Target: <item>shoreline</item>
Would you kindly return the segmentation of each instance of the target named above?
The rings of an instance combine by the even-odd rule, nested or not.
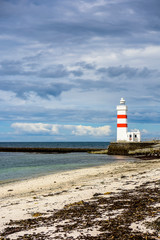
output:
[[[111,163],[106,165],[68,171],[63,172],[18,182],[11,183],[6,185],[0,186],[0,201],[1,215],[0,232],[3,233],[11,220],[13,221],[25,219],[35,219],[35,214],[39,215],[44,214],[46,217],[63,208],[65,205],[72,204],[79,201],[85,201],[92,198],[97,193],[101,194],[105,193],[112,197],[111,193],[118,194],[123,191],[133,190],[149,181],[155,181],[159,180],[160,172],[160,159],[154,160],[136,160],[132,162],[128,162],[124,161]],[[6,235],[11,239],[18,239],[18,236],[23,235],[23,231],[16,231],[11,234]],[[37,228],[36,232],[41,232],[40,228]],[[56,237],[56,233],[52,232],[52,235]],[[47,230],[44,225],[45,233]]]
[[[69,170],[63,170],[56,172],[52,172],[44,174],[40,174],[39,176],[31,176],[27,178],[23,179],[13,179],[5,180],[3,181],[5,182],[0,184],[0,200],[2,196],[3,198],[4,189],[6,189],[9,187],[13,188],[14,193],[13,194],[9,193],[8,196],[14,195],[18,193],[21,193],[16,189],[20,189],[22,193],[25,193],[25,189],[21,186],[30,186],[30,187],[26,193],[29,193],[30,192],[32,188],[37,188],[37,186],[41,185],[41,182],[43,182],[42,187],[48,186],[46,187],[44,191],[53,187],[53,189],[55,187],[55,183],[52,187],[53,184],[50,182],[54,181],[53,182],[58,184],[62,184],[64,179],[67,178],[67,182],[71,180],[76,180],[77,182],[77,178],[80,179],[82,178],[82,182],[84,176],[86,177],[87,175],[86,181],[93,177],[98,177],[98,174],[103,174],[105,175],[104,171],[107,170],[107,172],[112,170],[113,168],[113,171],[119,166],[123,168],[123,166],[126,166],[132,162],[137,161],[137,159],[130,161],[125,160],[125,155],[124,158],[123,160],[110,162],[109,163],[95,166],[80,168]],[[55,181],[58,179],[57,183]],[[5,196],[6,198],[7,194],[7,192]],[[69,177],[64,177],[64,176],[68,176]],[[128,159],[127,155],[126,159]],[[38,191],[37,189],[35,192]],[[41,192],[42,188],[40,191]]]
[[[96,168],[110,165],[111,164],[115,164],[119,162],[119,161],[124,162],[128,162],[137,161],[137,158],[128,156],[120,156],[120,158],[119,160],[119,156],[116,155],[117,159],[113,159],[112,160],[112,155],[111,157],[112,161],[111,159],[110,161],[105,163],[101,163],[100,165],[93,164],[92,166],[78,166],[77,168],[73,169],[68,169],[53,171],[48,171],[41,173],[37,173],[29,176],[18,178],[13,178],[2,180],[0,180],[0,187],[3,186],[14,183],[17,183],[27,181],[29,180],[42,178],[47,176],[51,176],[57,174],[59,174],[67,172],[71,173],[78,170],[83,170],[87,169],[87,172],[89,169]],[[102,155],[101,153],[100,155]],[[96,155],[97,157],[97,154]]]

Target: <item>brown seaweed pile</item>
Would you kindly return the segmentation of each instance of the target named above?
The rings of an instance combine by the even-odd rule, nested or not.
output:
[[[43,215],[41,214],[26,220],[14,221],[10,221],[9,225],[5,229],[0,235],[0,239],[7,240],[14,239],[16,238],[10,238],[10,234],[14,233],[18,233],[16,240],[23,240],[21,239],[30,240],[56,239],[60,240],[62,239],[69,240],[73,239],[80,240],[111,240],[115,239],[122,240],[156,240],[160,239],[159,230],[160,232],[160,219],[158,211],[160,210],[158,206],[160,195],[160,189],[159,187],[160,181],[148,182],[132,190],[125,190],[117,194],[109,192],[105,194],[97,193],[88,201],[81,201],[67,205],[63,209],[55,211],[49,216]],[[146,229],[149,229],[153,231],[142,231],[140,227],[135,229],[131,228],[133,223],[140,225],[138,226],[144,225]],[[38,231],[41,227],[45,227],[46,231]],[[26,234],[20,236],[22,231],[26,231]]]

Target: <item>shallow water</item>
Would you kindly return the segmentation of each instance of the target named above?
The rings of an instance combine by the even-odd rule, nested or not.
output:
[[[107,164],[116,161],[123,160],[127,160],[125,161],[132,160],[127,158],[115,156],[111,156],[98,154],[78,153],[56,154],[43,154],[25,153],[17,152],[19,153],[5,152],[0,152],[0,183],[3,183],[7,181],[11,181],[24,179],[38,176],[43,175],[69,170],[77,169]],[[21,147],[29,147],[27,146],[34,147],[48,147],[48,145],[51,147],[55,146],[62,147],[73,147],[73,145],[76,147],[84,147],[84,145],[84,143],[78,145],[78,143],[74,144],[68,143],[63,144],[57,143],[49,143],[51,144],[45,143],[30,143],[11,143],[7,145],[3,145],[4,146],[11,146],[15,147],[15,145]],[[94,143],[96,144],[91,143],[92,147],[97,147],[97,145],[101,148],[107,143]],[[88,147],[89,144],[86,144],[85,146]]]

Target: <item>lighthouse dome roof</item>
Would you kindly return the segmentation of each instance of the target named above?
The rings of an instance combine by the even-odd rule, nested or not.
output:
[[[125,102],[124,98],[121,98],[120,100],[120,104],[125,104]]]

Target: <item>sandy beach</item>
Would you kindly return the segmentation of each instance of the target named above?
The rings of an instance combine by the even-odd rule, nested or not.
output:
[[[0,186],[0,209],[1,213],[0,230],[0,239],[90,239],[117,239],[112,232],[112,237],[108,230],[103,231],[102,225],[104,225],[102,221],[110,221],[122,215],[126,208],[124,204],[121,207],[104,211],[104,206],[113,202],[127,195],[130,197],[137,193],[138,199],[140,193],[147,194],[145,190],[155,192],[156,196],[149,197],[154,201],[149,205],[154,205],[154,214],[145,216],[140,220],[136,219],[127,226],[134,235],[142,237],[136,238],[132,237],[132,239],[159,239],[160,235],[156,231],[151,224],[147,226],[145,222],[154,222],[159,218],[158,211],[160,204],[157,200],[159,193],[160,163],[160,159],[150,160],[137,160],[133,162],[119,161],[102,166],[76,170],[68,171],[27,180],[5,184]],[[103,207],[103,214],[97,213],[97,220],[95,225],[90,218],[90,224],[82,226],[82,222],[80,220],[82,216],[69,218],[64,216],[68,210],[68,216],[71,211],[79,211],[83,212],[84,208],[91,206],[95,201],[96,210],[100,200]],[[83,223],[86,222],[85,218],[87,213],[83,214]],[[127,239],[123,235],[118,239]],[[79,225],[73,226],[79,220]],[[63,215],[59,218],[62,213],[63,209]],[[156,187],[156,191],[152,190]],[[65,228],[65,226],[72,226]],[[95,211],[93,209],[91,213]],[[106,237],[104,237],[104,231]],[[124,234],[130,234],[128,232]]]

